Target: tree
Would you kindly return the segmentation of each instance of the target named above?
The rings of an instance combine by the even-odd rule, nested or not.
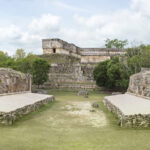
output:
[[[45,60],[40,58],[36,58],[38,59],[34,60],[33,64],[32,69],[33,82],[36,86],[37,84],[39,88],[40,85],[43,85],[45,81],[46,82],[48,79],[48,75],[50,66],[48,62]]]
[[[96,83],[99,87],[100,86],[104,87],[107,86],[108,81],[107,70],[107,65],[109,61],[108,59],[107,61],[101,62],[96,66],[93,73],[94,77],[95,81],[96,79]]]
[[[112,48],[123,49],[128,43],[128,41],[126,40],[120,40],[116,39],[112,40],[108,39],[104,42],[106,42],[105,46],[107,47],[105,48]]]
[[[121,61],[120,63],[119,57],[115,57],[113,58],[109,61],[109,62],[107,66],[107,74],[109,82],[108,83],[110,84],[106,85],[110,88],[121,90],[126,90],[128,86],[129,81],[129,77],[130,75],[128,71],[128,69]]]
[[[127,62],[128,68],[131,74],[133,74],[137,73],[141,71],[142,64],[141,57],[137,55],[134,55],[134,56],[127,58]]]
[[[15,54],[14,57],[16,60],[17,60],[25,58],[26,54],[24,49],[17,49]]]
[[[121,61],[120,63],[119,57],[115,57],[110,60],[107,60],[103,62],[100,62],[95,68],[93,73],[94,77],[95,81],[96,79],[96,84],[99,86],[103,86],[107,88],[111,89],[126,90],[128,86],[129,80],[129,75],[130,75],[127,69],[128,69]]]
[[[150,68],[150,45],[145,46],[141,47],[141,66],[145,68]]]
[[[8,67],[8,63],[11,62],[13,65],[13,59],[12,58],[7,55],[9,54],[2,52],[4,51],[0,51],[0,67]]]

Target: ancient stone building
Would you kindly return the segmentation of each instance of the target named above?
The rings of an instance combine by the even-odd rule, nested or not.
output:
[[[57,53],[60,54],[64,54],[77,57],[81,59],[81,63],[97,63],[105,60],[110,59],[111,56],[113,56],[125,54],[125,50],[123,49],[117,49],[99,48],[81,48],[76,46],[76,45],[68,43],[62,40],[58,39],[43,39],[42,44],[43,50],[43,54],[53,54]]]
[[[43,53],[42,57],[46,59],[51,63],[51,67],[49,75],[49,80],[45,85],[46,87],[50,88],[64,88],[75,89],[82,88],[91,89],[95,89],[96,87],[95,81],[93,79],[93,72],[94,68],[99,62],[107,60],[114,56],[122,55],[126,54],[124,49],[117,49],[97,48],[81,48],[73,44],[71,44],[59,39],[43,39],[42,41]]]

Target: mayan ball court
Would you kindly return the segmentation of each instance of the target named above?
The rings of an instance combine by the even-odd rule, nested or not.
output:
[[[31,76],[29,75],[24,74],[20,72],[9,69],[0,68],[0,113],[0,124],[11,125],[14,121],[18,119],[24,115],[34,111],[38,109],[43,105],[48,103],[54,100],[54,96],[48,95],[31,93]]]
[[[127,93],[119,95],[107,96],[105,97],[103,101],[104,103],[110,111],[114,113],[119,117],[120,121],[120,125],[126,127],[149,127],[150,125],[150,71],[145,71],[131,76],[130,78],[130,82],[129,87]]]

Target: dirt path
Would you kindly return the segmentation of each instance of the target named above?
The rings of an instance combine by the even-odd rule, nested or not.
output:
[[[107,122],[105,114],[98,108],[94,108],[92,107],[92,103],[89,99],[89,101],[85,100],[81,101],[77,101],[73,100],[75,101],[61,101],[60,103],[56,104],[55,105],[57,113],[53,116],[49,117],[48,121],[51,121],[53,126],[69,126],[69,127],[77,125],[80,126],[89,126],[97,128],[99,127],[103,127],[107,125]]]

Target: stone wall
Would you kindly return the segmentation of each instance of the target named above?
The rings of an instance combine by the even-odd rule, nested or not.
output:
[[[150,71],[144,71],[146,72],[141,72],[137,74],[135,74],[130,77],[130,81],[128,91],[130,93],[132,93],[138,96],[140,96],[149,97],[150,99]]]
[[[123,55],[127,52],[126,51],[125,49],[117,49],[99,48],[81,48],[71,43],[69,43],[59,39],[44,39],[42,40],[43,54],[55,54],[53,53],[60,54],[64,54],[72,56],[79,58],[81,58],[81,63],[96,63],[106,60],[111,58],[109,57]]]
[[[117,115],[119,119],[119,124],[124,127],[150,127],[150,114],[144,112],[143,114],[137,112],[130,115],[124,115],[119,108],[111,103],[107,98],[106,96],[105,99],[103,101],[104,103],[110,111]],[[128,93],[126,94],[133,95],[134,97],[136,101],[137,97],[142,97],[143,99],[144,100],[150,100],[150,71],[147,71],[143,70],[145,71],[132,75],[130,78],[129,86],[127,91]],[[129,105],[133,105],[132,101]],[[137,110],[139,110],[140,109],[138,105]],[[142,109],[145,109],[145,107],[144,105]],[[124,94],[123,93],[122,98],[124,97]],[[138,101],[142,102],[142,99]],[[136,108],[136,106],[131,106],[134,107]],[[115,99],[116,98],[112,99],[115,100]],[[122,100],[121,98],[120,101]],[[128,100],[130,100],[129,98]]]
[[[98,63],[103,61],[111,59],[110,58],[110,56],[81,56],[81,63],[87,63],[85,64],[92,63]]]
[[[60,54],[64,54],[80,58],[80,55],[78,54],[79,48],[73,44],[71,44],[59,39],[43,39],[42,42],[43,54],[54,54],[52,53]]]
[[[49,81],[46,83],[45,83],[44,87],[49,88],[62,88],[79,89],[85,88],[88,89],[93,89],[97,88],[97,87],[93,78],[93,75],[94,65],[86,65],[78,63],[62,63],[60,64],[51,64],[51,67],[49,73]]]
[[[54,96],[51,96],[51,97],[44,99],[41,100],[36,102],[33,104],[24,106],[24,107],[16,109],[15,111],[7,112],[0,112],[0,124],[8,125],[12,125],[14,122],[23,116],[29,114],[31,112],[33,112],[37,110],[42,106],[49,103],[49,102],[53,102],[55,100]]]
[[[51,64],[51,68],[49,72],[49,82],[45,83],[44,87],[49,88],[69,88],[73,89],[82,88],[94,89],[97,88],[97,87],[93,78],[93,72],[94,68],[97,64],[98,63],[109,59],[113,56],[120,55],[124,55],[126,51],[123,49],[117,49],[97,48],[81,48],[71,43],[69,43],[59,39],[43,39],[42,41],[43,53],[40,57],[44,58],[50,62]]]
[[[150,127],[150,114],[145,114],[147,115],[142,114],[132,115],[124,115],[121,111],[121,110],[111,103],[106,99],[103,100],[103,101],[105,105],[108,109],[110,111],[117,115],[117,116],[119,119],[118,125],[120,125],[122,127],[130,127],[128,128],[135,127],[137,128],[142,127]]]
[[[9,93],[14,93],[19,92],[30,91],[31,89],[31,76],[29,75],[24,74],[20,72],[12,70],[13,69],[0,68],[0,94]]]

